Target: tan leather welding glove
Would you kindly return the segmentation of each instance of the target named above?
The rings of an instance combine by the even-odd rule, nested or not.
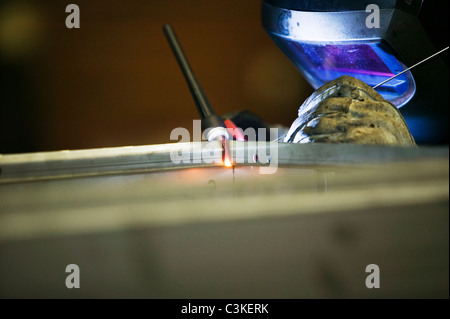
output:
[[[298,143],[349,143],[407,146],[417,146],[403,117],[397,108],[364,82],[349,76],[343,76],[325,84],[313,93],[303,104],[299,109],[298,117],[294,122],[285,137],[283,142]]]

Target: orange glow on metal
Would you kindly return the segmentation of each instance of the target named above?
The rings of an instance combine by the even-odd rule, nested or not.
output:
[[[233,166],[231,161],[230,159],[230,155],[228,141],[225,139],[223,139],[222,142],[223,151],[222,160],[224,166],[229,168]]]
[[[224,166],[227,167],[232,167],[232,164],[229,158],[227,157],[226,156],[223,162]]]

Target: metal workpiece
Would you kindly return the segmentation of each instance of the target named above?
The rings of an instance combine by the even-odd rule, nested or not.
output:
[[[64,286],[64,269],[69,262],[80,266],[82,287],[77,293],[77,298],[335,298],[448,297],[448,147],[418,148],[345,144],[300,144],[269,142],[244,142],[228,141],[233,168],[225,168],[222,162],[223,145],[218,141],[7,155],[0,155],[0,298],[74,298],[73,291]],[[382,272],[382,289],[368,290],[364,284],[364,269],[370,263],[378,263]],[[262,174],[261,168],[271,168],[273,174]],[[331,278],[335,285],[321,278]]]
[[[365,147],[350,145],[304,145],[279,143],[279,165],[275,174],[263,175],[258,172],[260,167],[235,164],[234,170],[216,166],[170,170],[162,169],[149,173],[111,175],[0,184],[0,297],[5,298],[325,298],[448,298],[448,150],[375,147]],[[68,263],[76,263],[81,268],[81,289],[75,292],[64,285],[65,276],[64,269]],[[367,264],[378,264],[381,270],[381,289],[367,289],[365,282]],[[245,143],[235,143],[233,149],[243,147]]]
[[[167,144],[79,150],[0,155],[0,183],[74,177],[132,173],[211,166],[223,167],[223,145],[219,140],[210,142],[172,143]],[[228,145],[232,164],[236,166],[247,165],[277,167],[275,166],[335,165],[339,166],[373,164],[386,162],[409,161],[430,158],[448,158],[448,147],[436,148],[427,147],[413,148],[387,146],[344,144],[298,144],[258,141],[252,142],[228,141]]]
[[[196,167],[204,165],[207,161],[210,165],[215,160],[219,161],[222,153],[222,144],[218,141],[211,142],[174,143],[143,146],[133,146],[78,150],[67,150],[48,152],[4,155],[0,155],[0,183],[17,180],[29,180],[53,178],[67,178],[79,176],[86,176],[129,173],[140,171],[162,170],[172,168]],[[207,143],[208,151],[204,151]]]

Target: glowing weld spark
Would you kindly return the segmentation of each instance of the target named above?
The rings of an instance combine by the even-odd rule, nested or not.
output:
[[[222,143],[223,151],[223,164],[224,166],[229,168],[233,166],[231,160],[230,160],[228,144],[226,139],[223,139]]]
[[[223,162],[223,163],[225,167],[230,167],[228,168],[232,167],[232,163],[230,161],[228,157],[226,157]]]

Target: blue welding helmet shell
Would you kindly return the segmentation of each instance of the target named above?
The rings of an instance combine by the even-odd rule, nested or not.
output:
[[[416,16],[423,1],[396,1],[392,0],[376,1],[346,1],[330,0],[326,1],[274,0],[262,0],[262,22],[264,28],[275,42],[293,62],[315,89],[343,75],[350,75],[365,82],[372,87],[401,72],[434,49],[419,48],[413,41],[404,41],[412,36],[419,40],[427,37]],[[377,88],[376,91],[399,108],[406,104],[414,96],[416,86],[413,76],[409,70],[401,75]]]

